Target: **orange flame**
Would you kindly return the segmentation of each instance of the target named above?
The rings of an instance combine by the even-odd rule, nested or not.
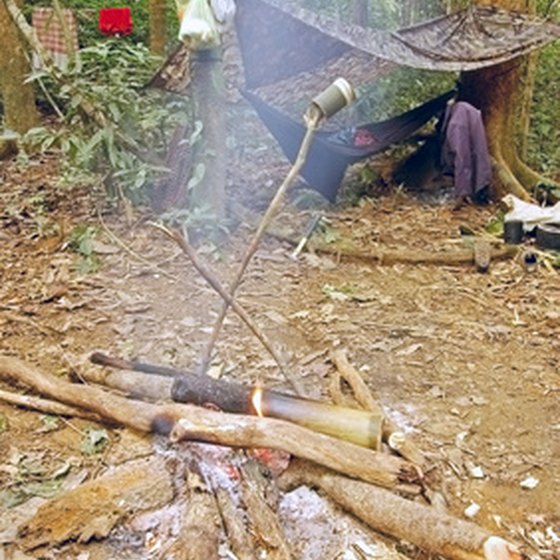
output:
[[[252,404],[258,416],[263,417],[264,415],[262,409],[262,401],[263,391],[261,387],[257,386],[254,391],[251,400],[252,400]]]

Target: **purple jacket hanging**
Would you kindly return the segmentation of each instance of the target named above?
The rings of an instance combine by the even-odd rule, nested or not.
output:
[[[480,190],[489,185],[491,177],[491,164],[485,131],[480,111],[465,101],[457,101],[447,106],[445,114],[443,127],[442,164],[445,172],[453,174],[456,196],[461,197],[473,196]]]

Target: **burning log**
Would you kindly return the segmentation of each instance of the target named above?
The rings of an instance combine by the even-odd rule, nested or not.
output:
[[[166,554],[166,558],[172,558],[176,560],[199,560],[204,559],[211,560],[219,558],[219,548],[221,525],[219,513],[214,495],[206,492],[191,492],[184,505],[180,520],[181,525],[179,538]]]
[[[522,556],[513,545],[472,523],[458,519],[429,506],[400,497],[391,492],[366,483],[350,479],[323,468],[307,464],[302,461],[292,461],[289,468],[280,479],[282,489],[288,490],[301,485],[313,486],[320,489],[344,509],[350,512],[375,530],[399,539],[403,539],[434,555],[441,555],[450,560],[521,560]]]
[[[322,433],[372,449],[379,449],[384,418],[379,412],[368,412],[297,397],[274,391],[257,388],[248,388],[238,383],[213,379],[207,376],[192,375],[180,370],[108,357],[100,353],[94,353],[90,360],[95,363],[154,374],[176,376],[171,389],[169,381],[161,378],[157,382],[151,383],[142,376],[108,374],[103,382],[137,397],[143,395],[159,400],[171,397],[174,401],[199,405],[212,404],[227,412],[255,415],[283,419]]]
[[[135,401],[115,395],[96,387],[76,385],[40,371],[14,358],[0,356],[0,377],[18,381],[47,396],[95,412],[105,418],[144,432],[154,432],[169,435],[173,441],[194,440],[236,447],[273,448],[321,464],[329,468],[372,483],[409,493],[418,493],[419,474],[417,468],[399,457],[387,455],[318,433],[282,420],[229,414],[183,404],[155,404]]]

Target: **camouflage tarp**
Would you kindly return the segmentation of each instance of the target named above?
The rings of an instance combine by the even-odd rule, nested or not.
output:
[[[348,56],[357,51],[388,62],[419,68],[443,71],[461,71],[474,70],[501,63],[540,47],[560,37],[560,26],[530,16],[489,7],[474,7],[396,32],[378,30],[347,24],[302,8],[289,0],[238,0],[236,23],[244,62],[247,87],[254,89],[309,72],[333,62],[344,55]]]

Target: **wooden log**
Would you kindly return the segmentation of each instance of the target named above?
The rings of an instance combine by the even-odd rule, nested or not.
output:
[[[191,492],[184,505],[180,520],[180,534],[177,541],[166,554],[166,558],[173,560],[218,560],[221,528],[220,516],[214,495],[207,492]]]
[[[93,411],[108,419],[140,431],[169,434],[175,442],[187,439],[238,447],[272,448],[319,463],[332,469],[373,483],[410,493],[418,493],[419,474],[417,468],[400,458],[383,454],[303,428],[281,420],[229,414],[187,405],[175,404],[159,405],[134,401],[115,395],[96,387],[76,385],[40,371],[19,360],[0,355],[0,377],[22,383],[49,397]]]
[[[337,259],[342,258],[373,263],[379,265],[410,264],[443,265],[454,266],[474,264],[474,250],[469,248],[459,249],[447,249],[439,251],[420,250],[409,248],[384,249],[370,248],[366,250],[346,240],[336,243],[324,243],[317,239],[312,239],[307,243],[307,248],[310,252],[314,252],[335,255]],[[299,240],[292,232],[276,224],[272,224],[267,230],[268,234],[295,247],[299,244]],[[491,260],[500,260],[515,257],[520,250],[514,246],[501,246],[492,248],[491,253]],[[256,223],[257,219],[254,214],[246,208],[238,204],[233,204],[232,210],[239,218],[250,224]]]
[[[337,368],[340,374],[349,384],[359,404],[367,410],[383,414],[382,408],[375,400],[360,374],[350,363],[346,355],[346,351],[341,349],[331,352],[331,359]],[[387,442],[392,449],[410,461],[421,467],[425,467],[425,458],[423,454],[412,441],[403,434],[398,427],[385,416],[385,420],[383,424],[383,440]]]
[[[121,465],[113,471],[86,483],[51,500],[40,507],[35,515],[22,527],[20,534],[22,546],[28,550],[44,545],[55,545],[74,538],[81,542],[86,542],[93,538],[104,538],[130,510],[138,511],[161,507],[173,499],[173,489],[171,477],[166,469],[164,460],[160,458],[151,458]]]
[[[170,435],[171,441],[194,440],[236,447],[266,448],[277,449],[318,463],[348,475],[409,494],[418,494],[419,472],[414,466],[395,456],[387,455],[323,435],[284,421],[266,418],[257,418],[204,411],[205,415],[192,415],[177,418]]]
[[[248,414],[260,414],[268,417],[284,419],[325,434],[376,450],[380,448],[384,417],[377,412],[367,413],[357,409],[333,405],[319,401],[301,398],[271,390],[259,389],[259,410],[252,401],[256,387],[249,387],[229,381],[213,379],[207,376],[196,376],[179,370],[137,362],[131,362],[118,358],[112,358],[96,352],[91,358],[94,363],[124,367],[145,372],[175,376],[175,381],[171,388],[171,396],[174,401],[201,405],[212,404],[224,411]],[[127,375],[105,375],[104,383],[135,396],[147,395],[151,400],[157,400],[157,392],[161,389],[160,400],[169,397],[169,383],[160,376],[153,382],[141,376],[127,373]]]
[[[301,485],[313,486],[320,489],[341,507],[350,512],[375,530],[412,543],[432,555],[441,555],[451,560],[521,560],[522,556],[513,545],[472,523],[453,517],[430,506],[403,498],[393,493],[366,483],[349,479],[326,469],[308,464],[302,461],[294,461],[279,480],[281,486],[285,491]]]
[[[275,513],[266,501],[259,483],[259,478],[256,474],[254,465],[247,465],[243,471],[244,475],[242,479],[242,498],[247,510],[249,520],[255,538],[266,551],[266,558],[273,560],[291,560],[292,554],[281,526]]]
[[[246,526],[243,519],[243,514],[235,504],[229,491],[219,487],[215,492],[216,499],[228,539],[231,550],[238,560],[256,560],[255,552],[249,541]]]

